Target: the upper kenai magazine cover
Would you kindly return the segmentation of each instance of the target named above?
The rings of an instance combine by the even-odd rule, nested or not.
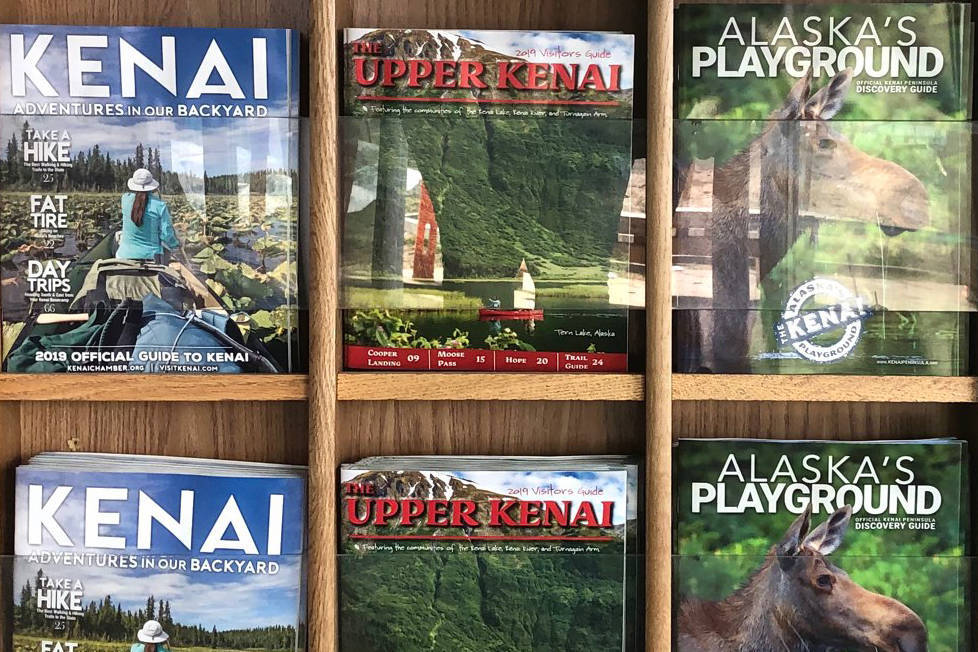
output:
[[[810,73],[817,88],[839,73],[850,71],[853,100],[842,106],[836,120],[960,120],[970,118],[973,57],[970,5],[959,3],[888,4],[764,5],[681,5],[676,16],[677,68],[676,118],[682,119],[764,119],[780,104],[795,82]]]
[[[3,369],[10,372],[281,372],[297,366],[298,96],[298,35],[290,30],[32,26],[0,25],[0,252],[2,256]]]
[[[629,264],[633,223],[625,207],[632,167],[632,126],[634,36],[619,33],[397,29],[347,29],[344,34],[344,114],[341,126],[341,202],[345,210],[341,261],[346,366],[376,370],[621,371],[627,368],[629,306],[641,301],[644,268]],[[644,232],[644,215],[633,227]]]

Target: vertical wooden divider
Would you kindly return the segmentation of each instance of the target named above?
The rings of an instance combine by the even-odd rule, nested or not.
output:
[[[648,0],[649,57],[647,82],[648,96],[647,202],[646,385],[646,508],[647,530],[646,561],[646,649],[656,651],[671,650],[672,507],[671,490],[672,416],[671,352],[672,141],[673,27],[673,1]]]
[[[338,596],[336,530],[336,492],[335,487],[336,457],[337,373],[340,362],[337,343],[340,337],[338,322],[338,153],[337,54],[335,8],[334,0],[310,0],[309,61],[310,107],[310,192],[309,347],[309,410],[308,563],[307,586],[308,650],[330,652],[338,648],[337,600]]]

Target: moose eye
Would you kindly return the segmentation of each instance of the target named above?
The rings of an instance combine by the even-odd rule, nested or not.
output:
[[[825,589],[831,589],[833,584],[832,576],[828,574],[823,574],[818,576],[816,582],[819,587]]]
[[[819,140],[818,146],[820,150],[833,150],[836,146],[836,142],[833,140],[824,138]]]

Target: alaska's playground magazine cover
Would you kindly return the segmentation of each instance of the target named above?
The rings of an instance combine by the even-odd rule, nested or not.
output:
[[[2,278],[3,370],[9,372],[87,372],[223,373],[291,371],[301,366],[298,343],[298,34],[290,30],[5,25],[0,28],[0,272]]]
[[[13,578],[6,604],[12,603],[14,652],[66,651],[89,652],[186,652],[256,650],[291,652],[305,651],[305,467],[146,456],[50,453],[37,456],[16,471]]]
[[[641,650],[643,613],[640,505],[638,468],[633,460],[617,457],[541,458],[433,457],[368,458],[340,469],[340,649],[364,652],[473,652],[491,649],[500,652],[604,652]]]
[[[976,303],[973,285],[972,142],[973,23],[968,3],[838,4],[817,5],[682,5],[676,15],[674,282],[675,369],[685,372],[728,373],[826,373],[896,375],[967,375],[973,359],[969,346]]]
[[[967,443],[951,439],[867,442],[682,439],[674,450],[674,638],[678,652],[731,652],[739,650],[825,650],[856,652],[867,650],[964,652],[971,649],[974,633],[973,569]]]
[[[345,366],[370,370],[623,371],[629,363],[629,307],[642,308],[645,264],[636,264],[629,252],[636,237],[644,244],[644,212],[633,214],[626,196],[645,175],[633,176],[632,119],[634,37],[619,33],[397,29],[346,29],[343,43],[344,92],[341,128],[343,231],[341,271]]]

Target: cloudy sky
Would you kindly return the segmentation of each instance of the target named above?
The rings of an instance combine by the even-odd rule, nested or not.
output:
[[[211,177],[227,174],[245,174],[253,170],[278,169],[295,167],[295,151],[290,149],[290,142],[297,143],[297,124],[289,119],[261,119],[243,120],[203,118],[152,119],[95,117],[70,119],[49,117],[4,116],[0,121],[0,147],[4,150],[12,134],[19,134],[25,120],[36,130],[68,129],[73,159],[81,151],[87,152],[96,145],[116,159],[125,159],[134,156],[136,144],[142,143],[146,148],[159,148],[164,169],[186,175],[203,176],[204,170]]]
[[[51,578],[63,577],[81,581],[84,591],[83,605],[109,596],[126,610],[144,609],[149,595],[153,595],[157,602],[169,600],[174,621],[187,626],[200,625],[208,629],[215,627],[222,630],[282,625],[296,625],[300,614],[299,583],[302,577],[300,560],[296,557],[287,557],[279,560],[281,570],[275,575],[138,571],[89,566],[64,567],[52,564],[42,565],[32,563],[25,557],[18,557],[15,566],[15,596],[27,581],[32,581],[40,567]]]

